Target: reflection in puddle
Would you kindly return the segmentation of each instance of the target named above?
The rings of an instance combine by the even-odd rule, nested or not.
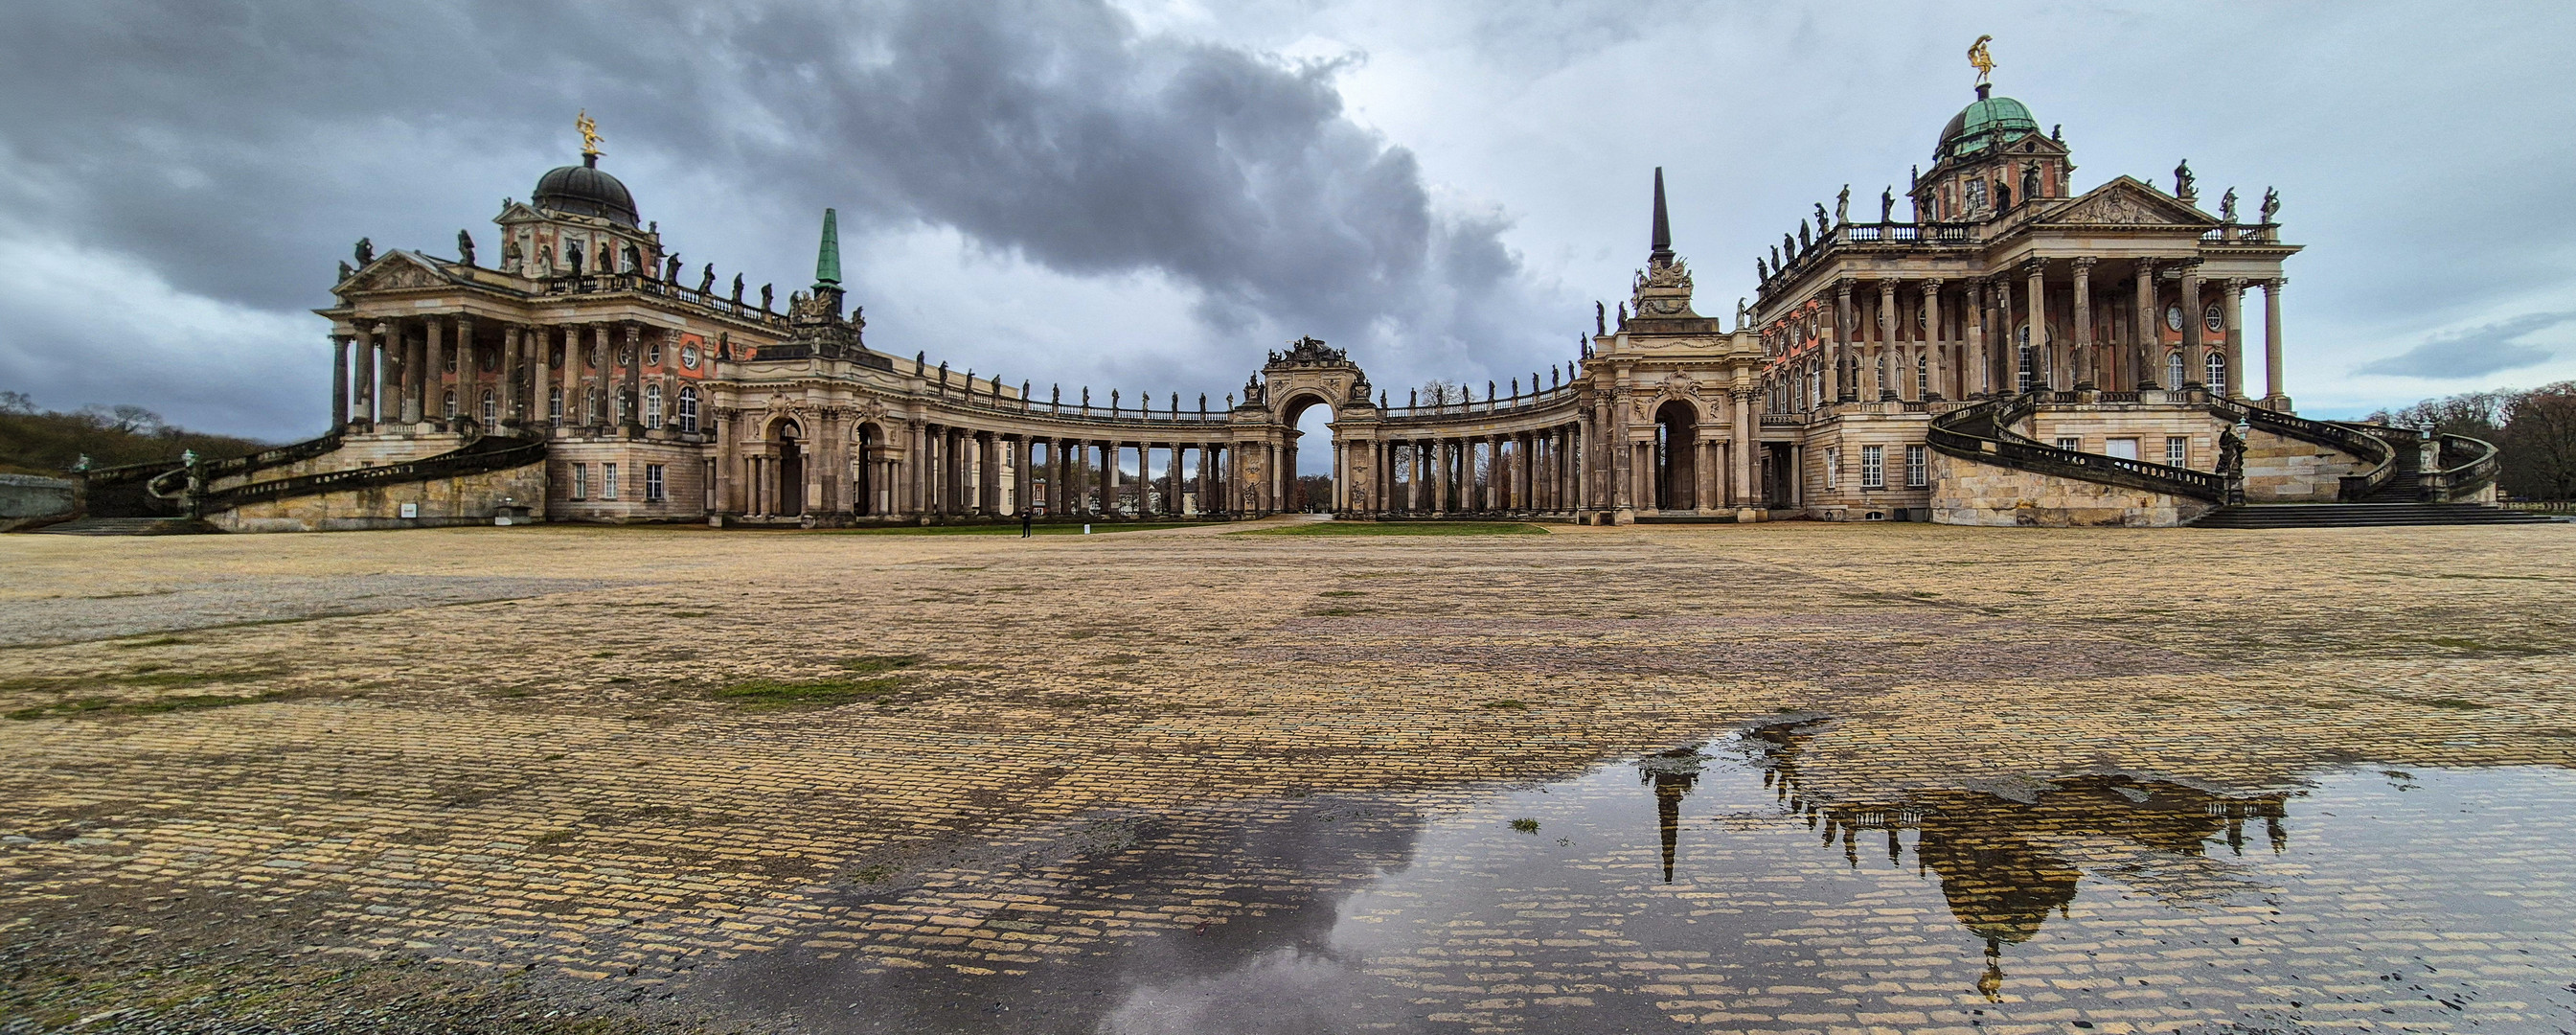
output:
[[[1377,802],[1302,800],[1202,836],[1154,839],[1029,880],[922,887],[891,903],[854,903],[796,950],[745,961],[728,991],[825,1031],[1308,1032],[1337,1031],[1774,1031],[1856,1029],[2253,1031],[2470,1029],[2547,1032],[2576,1028],[2575,774],[2553,769],[2338,771],[2300,794],[2229,798],[2169,783],[2110,777],[2064,780],[2013,798],[1954,789],[1892,793],[1883,801],[1813,802],[1800,790],[1796,726],[1606,766],[1562,782],[1418,811]]]

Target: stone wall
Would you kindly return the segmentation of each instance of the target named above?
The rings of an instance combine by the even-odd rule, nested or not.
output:
[[[534,463],[511,469],[388,486],[370,487],[257,503],[208,516],[209,522],[227,531],[246,532],[359,530],[490,524],[504,504],[530,508],[541,518],[546,494],[546,463]],[[416,517],[401,517],[403,503],[416,505]]]
[[[1951,457],[1936,452],[1933,457],[1932,521],[1957,525],[2067,527],[2173,527],[2213,509],[2214,504],[2197,499],[2087,481],[2051,476]]]
[[[76,513],[80,506],[80,485],[76,481],[38,476],[0,474],[0,532],[23,526],[47,523]]]
[[[2315,502],[2337,502],[2341,476],[2365,474],[2371,466],[2350,455],[2328,447],[2254,428],[2249,432],[2245,455],[2244,491],[2248,503]]]

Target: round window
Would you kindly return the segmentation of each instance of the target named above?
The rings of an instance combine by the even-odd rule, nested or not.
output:
[[[2168,306],[2165,312],[2165,322],[2169,330],[2180,332],[2184,326],[2184,315],[2178,304],[2173,304]]]
[[[682,366],[689,369],[695,369],[698,365],[698,354],[696,346],[683,346],[680,351],[680,361]]]
[[[2223,311],[2217,303],[2211,303],[2204,310],[2203,319],[2205,330],[2212,332],[2220,332],[2225,329]]]

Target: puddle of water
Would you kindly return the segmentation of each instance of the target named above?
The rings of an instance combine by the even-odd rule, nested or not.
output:
[[[1412,1031],[1600,1032],[1926,1030],[2267,1032],[2405,1030],[2571,1031],[2576,1017],[2576,775],[2559,769],[2340,770],[2298,794],[2227,798],[2172,784],[2103,777],[2068,781],[2009,797],[1963,791],[1892,794],[1884,801],[1812,805],[1798,794],[1795,731],[1770,733],[1612,764],[1554,785],[1499,793],[1429,815],[1376,802],[1296,801],[1183,851],[1153,844],[1068,866],[1034,913],[986,900],[979,934],[844,913],[848,953],[799,948],[753,956],[724,978],[727,995],[823,1031],[1273,1032]],[[1160,934],[1065,940],[1027,965],[979,975],[949,966],[977,941],[1014,929],[1041,938],[1174,918]],[[976,894],[924,887],[907,898],[914,915],[972,912]],[[1232,888],[1223,904],[1190,897]],[[1243,912],[1193,927],[1191,916]]]

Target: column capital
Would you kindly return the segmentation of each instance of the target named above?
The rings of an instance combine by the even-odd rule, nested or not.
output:
[[[1945,279],[1935,277],[1926,279],[1921,281],[1924,290],[1937,293],[1945,286]]]
[[[2024,277],[2040,277],[2044,275],[2046,264],[2046,259],[2034,255],[2021,263],[2018,267]]]
[[[2088,274],[2090,270],[2098,260],[2095,256],[2080,256],[2072,259],[2071,262],[2075,270],[2080,274]]]
[[[2251,279],[2240,277],[2227,278],[2225,282],[2229,290],[2240,294],[2252,283]]]

